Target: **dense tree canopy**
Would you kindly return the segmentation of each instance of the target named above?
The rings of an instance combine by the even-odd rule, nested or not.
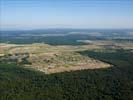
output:
[[[132,67],[133,63],[132,61],[133,57],[133,53],[125,50],[117,50],[116,52],[110,53],[103,53],[99,52],[89,51],[79,52],[82,54],[87,56],[88,55],[95,58],[108,62],[114,65],[116,65],[111,68],[103,69],[86,70],[82,71],[68,72],[54,74],[46,75],[43,73],[32,70],[25,69],[15,64],[12,64],[0,63],[0,99],[3,100],[132,100],[133,98],[133,65]]]

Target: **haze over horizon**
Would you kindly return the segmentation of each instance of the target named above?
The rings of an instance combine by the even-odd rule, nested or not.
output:
[[[133,19],[133,12],[132,14],[133,8],[133,0],[1,0],[0,3],[0,29],[34,29],[55,28],[106,28],[104,29],[111,28],[133,28],[133,22],[132,17]]]

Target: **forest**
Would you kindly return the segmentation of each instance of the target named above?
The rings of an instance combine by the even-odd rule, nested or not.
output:
[[[119,49],[115,51],[117,52],[106,52],[92,51],[88,50],[79,52],[77,52],[85,56],[96,58],[114,65],[114,66],[110,68],[95,69],[81,70],[83,71],[66,72],[47,75],[41,72],[33,70],[26,69],[13,63],[8,64],[0,62],[0,99],[3,100],[132,100],[133,98],[133,65],[132,67],[133,63],[132,61],[133,57],[133,52],[126,50],[123,49]]]

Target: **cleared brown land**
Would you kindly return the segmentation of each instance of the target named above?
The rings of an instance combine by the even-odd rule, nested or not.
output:
[[[94,43],[86,45],[78,46],[62,45],[64,46],[53,46],[46,44],[40,44],[42,43],[36,44],[19,45],[11,44],[0,44],[0,55],[3,56],[9,54],[14,55],[9,57],[12,58],[16,58],[20,60],[17,63],[21,62],[23,58],[27,56],[26,60],[32,64],[24,64],[25,67],[34,69],[40,71],[45,72],[46,74],[62,72],[68,71],[72,71],[90,69],[107,68],[113,66],[109,64],[89,57],[86,57],[77,53],[77,51],[92,50],[99,51],[103,52],[106,48],[106,46],[110,48],[119,48],[119,47],[125,49],[128,47],[132,48],[133,45],[130,43],[121,44],[119,43],[115,43],[111,41],[95,41]],[[114,51],[108,51],[111,52],[115,52],[115,50],[116,49],[113,49]],[[16,53],[21,55],[15,56]]]
[[[105,68],[111,67],[111,65],[105,63],[99,62],[101,63],[98,63],[94,62],[96,63],[92,62],[90,64],[78,65],[69,67],[69,68],[64,67],[60,67],[56,68],[48,69],[48,73],[52,74],[51,73],[65,72],[68,71],[66,72],[79,70],[94,69]]]
[[[87,69],[91,69],[106,68],[111,67],[111,65],[95,59],[88,57],[83,56],[79,54],[71,52],[63,52],[63,54],[58,52],[59,53],[47,53],[39,54],[38,56],[34,55],[30,55],[32,56],[29,58],[32,63],[32,65],[26,67],[30,68],[34,68],[33,69],[41,71],[47,74],[63,72],[68,71],[68,72],[70,71],[83,70]],[[46,63],[44,62],[48,62],[47,61],[51,63]],[[70,59],[72,60],[69,60]]]

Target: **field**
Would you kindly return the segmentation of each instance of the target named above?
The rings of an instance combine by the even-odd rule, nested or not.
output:
[[[109,64],[94,58],[84,56],[77,52],[81,52],[87,50],[99,51],[104,52],[104,50],[113,48],[112,49],[112,51],[110,50],[112,52],[114,51],[115,53],[115,49],[123,49],[128,50],[128,49],[132,50],[133,48],[133,47],[132,43],[128,42],[122,43],[116,43],[112,41],[106,41],[100,40],[102,41],[91,41],[91,44],[85,45],[72,46],[70,45],[54,46],[46,44],[41,44],[41,43],[21,45],[20,44],[14,45],[16,44],[1,44],[1,52],[0,50],[1,56],[1,62],[11,63],[15,63],[18,65],[25,66],[23,67],[30,68],[41,71],[47,74],[59,72],[70,71],[79,70],[90,69],[103,68],[107,68],[112,66],[114,65]]]
[[[81,55],[77,52],[89,49],[98,49],[103,48],[97,45],[93,45],[75,46],[52,46],[45,44],[41,44],[23,45],[5,44],[1,44],[1,55],[4,55],[2,56],[1,57],[1,62],[10,63],[16,63],[16,65],[20,65],[25,67],[28,68],[33,68],[33,69],[41,71],[47,74],[60,72],[69,71],[80,70],[89,69],[104,68],[112,66],[112,65],[105,63],[96,59],[95,59]]]

